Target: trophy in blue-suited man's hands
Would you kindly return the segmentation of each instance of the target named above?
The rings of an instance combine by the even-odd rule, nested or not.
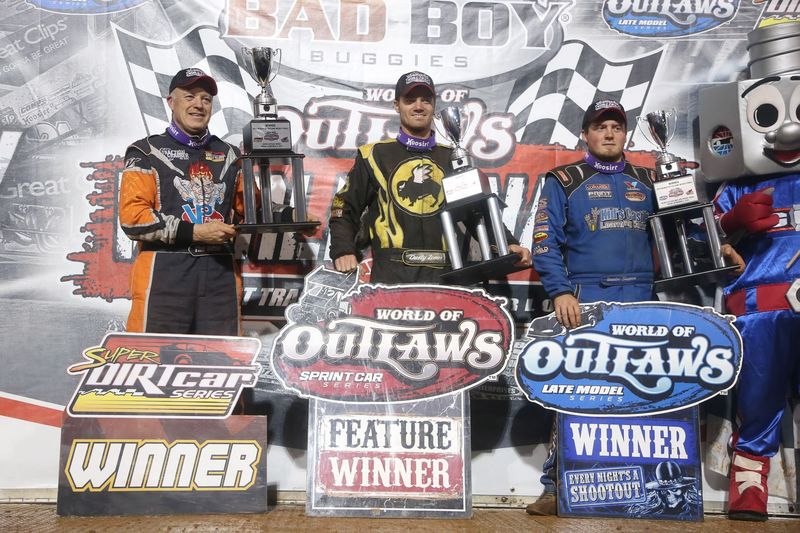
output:
[[[661,277],[655,281],[655,289],[659,292],[684,288],[688,286],[719,282],[725,279],[727,273],[739,267],[725,265],[721,251],[721,245],[715,222],[712,203],[700,203],[694,176],[679,164],[679,158],[666,150],[675,132],[677,121],[676,109],[653,111],[638,118],[640,129],[647,140],[659,149],[659,153],[656,159],[656,178],[653,187],[657,206],[656,211],[649,219],[661,268]],[[705,231],[705,238],[693,239],[697,242],[705,241],[707,249],[698,255],[690,246],[688,221],[699,217],[703,219],[703,226],[692,226],[697,231]],[[681,261],[673,262],[672,248],[677,244]],[[711,261],[698,261],[696,255],[708,256]]]

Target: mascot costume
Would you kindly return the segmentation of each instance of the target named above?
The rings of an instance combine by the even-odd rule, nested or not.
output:
[[[785,23],[756,29],[748,35],[750,78],[700,91],[700,114],[701,168],[708,182],[721,182],[714,202],[719,225],[726,238],[746,261],[745,272],[728,284],[724,291],[727,312],[734,315],[744,343],[743,365],[738,384],[737,407],[738,424],[732,439],[733,453],[729,478],[729,519],[767,520],[767,480],[771,457],[778,453],[780,441],[780,422],[786,403],[786,393],[798,371],[800,358],[800,303],[797,298],[800,287],[800,222],[800,55],[795,51],[800,40],[800,23]]]

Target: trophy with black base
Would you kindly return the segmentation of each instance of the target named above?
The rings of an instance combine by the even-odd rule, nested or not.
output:
[[[243,152],[241,160],[243,174],[244,210],[244,222],[235,226],[241,233],[303,232],[315,228],[320,222],[307,221],[305,198],[303,161],[304,155],[293,152],[290,122],[277,117],[277,102],[270,87],[273,57],[279,53],[277,49],[262,47],[251,49],[243,48],[243,52],[251,58],[252,71],[262,90],[254,99],[254,117],[243,131]],[[293,218],[279,215],[293,212],[289,205],[273,203],[271,185],[271,165],[291,166],[291,185],[294,208]],[[261,193],[259,210],[256,180]]]
[[[499,277],[527,267],[514,266],[521,259],[518,254],[509,252],[502,216],[502,203],[492,191],[487,176],[473,166],[469,154],[461,145],[462,136],[466,128],[460,107],[449,107],[439,114],[446,136],[455,147],[451,159],[453,171],[442,179],[442,183],[446,204],[441,214],[444,236],[448,249],[452,270],[439,276],[443,284],[460,285],[472,285],[491,278]],[[482,262],[464,266],[455,226],[458,221],[463,221],[472,228],[480,249]]]
[[[655,292],[665,292],[689,286],[720,282],[728,272],[735,270],[738,266],[726,266],[720,250],[721,246],[711,203],[700,203],[694,177],[679,165],[679,159],[665,149],[674,135],[676,123],[676,110],[656,110],[638,118],[641,131],[647,140],[658,148],[660,152],[656,159],[656,180],[654,184],[654,193],[656,197],[657,211],[648,220],[652,231],[661,268],[661,278],[655,281]],[[705,231],[707,254],[690,246],[687,230],[687,222],[701,216],[705,226],[696,230]],[[672,259],[675,245],[679,251],[680,261],[675,264]],[[701,255],[711,259],[702,261]],[[702,242],[702,238],[695,240]]]

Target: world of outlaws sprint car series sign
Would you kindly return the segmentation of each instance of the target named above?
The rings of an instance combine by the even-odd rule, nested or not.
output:
[[[648,302],[627,304],[599,302],[581,305],[581,326],[570,331],[559,324],[553,314],[533,320],[526,335],[532,340],[520,351],[516,371],[518,383],[530,401],[560,412],[587,415],[637,415],[669,412],[695,405],[734,386],[741,366],[742,343],[739,333],[732,325],[733,317],[718,315],[712,309],[674,303]]]
[[[304,289],[300,301],[287,309],[288,324],[280,331],[272,350],[272,367],[284,385],[304,396],[344,402],[391,402],[414,401],[450,394],[473,387],[500,373],[506,365],[514,337],[513,320],[505,307],[506,299],[490,296],[481,289],[420,285],[387,286],[377,285],[358,285],[357,273],[344,274],[319,267],[306,277]]]

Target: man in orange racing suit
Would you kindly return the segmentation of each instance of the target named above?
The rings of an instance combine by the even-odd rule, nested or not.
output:
[[[167,100],[172,112],[172,122],[164,133],[135,141],[126,151],[119,203],[119,218],[122,229],[131,239],[139,242],[137,255],[131,274],[132,305],[127,324],[127,331],[158,333],[236,335],[240,334],[240,305],[242,289],[238,264],[234,261],[232,241],[236,234],[233,224],[234,213],[243,213],[242,174],[237,163],[238,149],[210,134],[208,128],[212,112],[212,99],[217,93],[217,83],[199,68],[180,70],[172,79]]]

